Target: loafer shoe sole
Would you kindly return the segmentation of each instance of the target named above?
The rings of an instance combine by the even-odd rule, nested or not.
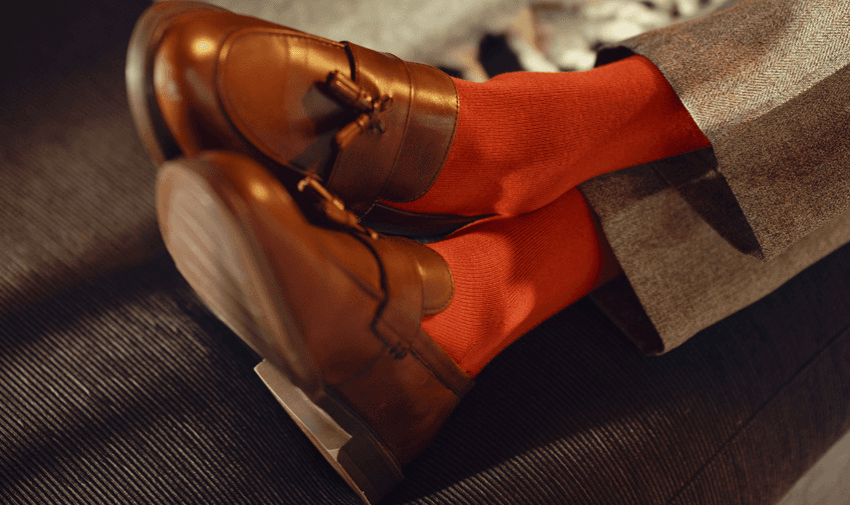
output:
[[[248,230],[254,229],[258,218],[240,193],[205,159],[181,159],[165,162],[159,172],[157,186],[157,209],[161,232],[167,247],[179,270],[211,310],[264,359],[255,370],[295,422],[348,485],[367,503],[376,503],[403,479],[399,465],[366,422],[344,402],[336,398],[325,386],[313,367],[295,317],[276,287],[262,246]]]

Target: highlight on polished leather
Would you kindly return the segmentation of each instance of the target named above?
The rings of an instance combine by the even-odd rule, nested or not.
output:
[[[447,265],[437,252],[408,239],[382,236],[360,225],[351,213],[313,178],[303,178],[292,195],[262,166],[244,155],[220,151],[199,153],[195,158],[166,161],[157,175],[157,212],[163,239],[179,270],[209,308],[265,359],[256,370],[293,419],[349,485],[367,503],[376,503],[402,479],[401,467],[423,451],[472,384],[472,380],[421,327],[422,315],[439,313],[449,305],[454,285]]]
[[[420,197],[436,182],[452,143],[457,122],[458,100],[453,80],[442,71],[345,42],[335,42],[202,3],[173,1],[153,4],[137,22],[128,48],[126,76],[131,112],[142,141],[157,166],[169,159],[195,156],[207,149],[225,149],[253,157],[285,183],[304,176],[313,177],[342,199],[361,217],[380,201],[406,202]],[[388,219],[398,231],[410,223],[426,232],[441,226],[465,224],[472,219],[456,216],[419,216],[382,206],[378,223]]]

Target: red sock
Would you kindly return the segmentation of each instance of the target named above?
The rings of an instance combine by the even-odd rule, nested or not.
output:
[[[596,284],[602,272],[603,254],[589,208],[577,189],[573,189],[545,207],[519,217],[496,217],[478,222],[461,230],[447,239],[429,245],[446,259],[455,280],[455,294],[451,304],[444,312],[425,318],[423,327],[463,369],[474,375],[510,343],[555,313],[587,294]]]
[[[580,183],[600,174],[706,147],[710,145],[660,71],[645,57],[634,56],[586,72],[568,73],[539,73],[521,72],[500,75],[484,83],[473,83],[456,79],[460,105],[457,133],[444,168],[433,187],[422,197],[412,202],[390,205],[417,212],[448,213],[471,216],[489,214],[518,215],[544,206]]]

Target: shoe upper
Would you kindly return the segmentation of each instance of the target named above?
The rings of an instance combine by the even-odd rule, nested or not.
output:
[[[381,236],[363,228],[347,210],[335,215],[327,209],[341,210],[339,202],[326,200],[326,194],[313,194],[310,186],[299,185],[298,205],[280,183],[255,163],[241,155],[206,152],[200,158],[220,166],[229,179],[227,183],[248,207],[239,211],[255,242],[255,254],[264,257],[262,272],[264,288],[277,303],[266,310],[291,312],[293,324],[264,345],[260,353],[290,370],[299,386],[307,392],[322,389],[338,397],[370,426],[401,465],[410,461],[425,448],[472,384],[472,380],[421,327],[422,316],[437,313],[448,307],[454,291],[450,269],[437,252],[407,239]]]
[[[436,69],[346,43],[340,43],[223,10],[198,8],[161,20],[155,27],[163,33],[152,39],[153,88],[163,120],[183,155],[193,156],[207,149],[229,149],[266,161],[269,166],[313,176],[346,201],[358,216],[368,211],[377,200],[408,201],[419,197],[431,187],[443,166],[454,136],[458,107],[456,88],[450,77]]]

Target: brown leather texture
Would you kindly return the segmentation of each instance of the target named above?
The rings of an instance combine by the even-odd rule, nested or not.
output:
[[[311,205],[296,193],[297,204],[280,183],[259,165],[241,155],[216,152],[203,154],[202,158],[221,167],[230,175],[230,183],[248,205],[252,221],[252,232],[270,267],[267,282],[275,285],[276,293],[294,316],[295,324],[310,361],[326,388],[337,395],[367,422],[401,464],[408,462],[425,448],[472,384],[472,380],[421,327],[423,313],[448,300],[453,289],[447,266],[438,254],[415,242],[372,236],[357,229],[334,230],[308,222],[297,207]],[[280,343],[275,352],[283,353],[290,344]]]
[[[410,201],[427,192],[441,171],[453,139],[457,120],[458,100],[454,82],[445,73],[427,66],[404,62],[396,57],[346,43],[340,43],[223,10],[198,8],[162,19],[162,37],[148,37],[157,46],[148,48],[153,64],[153,91],[164,122],[184,156],[194,156],[207,149],[227,149],[254,157],[281,176],[286,171],[313,175],[344,200],[358,216],[366,213],[378,200]],[[346,82],[341,85],[361,100],[352,102],[334,92],[331,82],[335,71]],[[156,3],[149,11],[154,12],[169,8]]]
[[[401,237],[387,237],[400,251],[404,251],[414,260],[419,274],[423,281],[422,308],[423,315],[433,315],[443,311],[449,306],[454,294],[454,284],[452,274],[445,260],[435,251],[427,247],[423,247],[417,242]]]
[[[443,166],[454,136],[458,111],[458,97],[453,81],[443,72],[427,66],[405,62],[392,55],[373,51],[348,42],[348,49],[353,61],[354,79],[372,95],[389,98],[392,104],[382,115],[383,131],[369,130],[348,148],[342,151],[328,180],[329,187],[344,194],[363,194],[357,201],[377,201],[373,194],[380,194],[380,199],[392,201],[410,201],[423,195],[433,184]],[[369,179],[381,183],[376,186],[364,185],[363,178],[367,172]],[[372,163],[372,168],[363,165],[365,159]]]

